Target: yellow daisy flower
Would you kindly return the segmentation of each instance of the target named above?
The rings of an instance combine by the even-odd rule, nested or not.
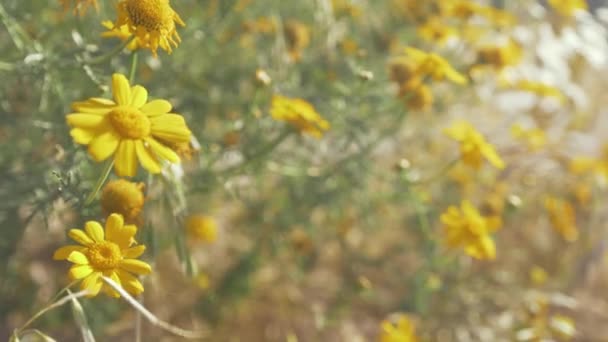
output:
[[[89,7],[94,7],[97,11],[99,8],[99,4],[98,6],[97,0],[59,0],[65,11],[73,7],[74,13],[78,15],[84,15]]]
[[[384,320],[381,324],[381,332],[379,338],[379,342],[416,342],[419,340],[415,333],[414,325],[411,321],[406,315],[400,314],[398,317],[396,324],[388,320]]]
[[[109,30],[104,32],[101,35],[101,37],[108,38],[117,38],[124,42],[130,39],[132,35],[127,25],[117,26],[111,21],[104,21],[100,24]],[[135,37],[135,39],[131,40],[126,46],[129,50],[133,51],[139,48],[139,47],[143,47],[145,43],[140,41],[139,37]]]
[[[107,215],[114,213],[121,214],[127,223],[132,223],[136,221],[144,205],[145,200],[143,191],[144,189],[144,184],[131,182],[124,179],[116,179],[108,182],[103,188],[100,201],[103,212]]]
[[[496,250],[494,242],[489,235],[501,226],[501,219],[497,216],[487,217],[482,216],[479,212],[470,202],[465,200],[461,204],[461,209],[455,206],[451,206],[441,215],[440,219],[444,226],[446,234],[446,242],[449,247],[453,248],[464,247],[465,253],[474,258],[482,260],[491,260],[496,258]]]
[[[133,225],[125,225],[122,216],[118,214],[112,214],[107,218],[105,229],[96,221],[87,221],[84,230],[78,229],[71,229],[68,234],[72,239],[81,245],[70,245],[59,248],[52,257],[56,260],[67,260],[75,264],[69,269],[69,277],[73,280],[82,280],[81,289],[89,291],[89,296],[96,296],[102,289],[110,296],[117,297],[121,296],[103,281],[102,276],[110,278],[131,294],[138,295],[145,290],[135,275],[143,275],[151,273],[151,267],[146,263],[137,259],[145,250],[145,245],[135,245],[134,236],[138,228]]]
[[[483,135],[476,130],[472,125],[465,121],[459,121],[444,130],[445,134],[460,143],[461,155],[462,161],[466,164],[476,169],[480,168],[483,158],[487,159],[491,164],[497,168],[501,169],[505,168],[505,164],[496,151],[493,145],[487,143]]]
[[[172,107],[168,101],[159,99],[148,102],[148,94],[146,89],[139,85],[131,87],[126,77],[121,74],[114,74],[112,78],[112,89],[114,101],[102,98],[91,98],[85,101],[73,103],[72,107],[75,113],[68,114],[66,118],[68,125],[72,127],[70,133],[76,143],[88,146],[88,151],[94,160],[100,162],[114,155],[114,167],[116,174],[120,176],[133,177],[137,172],[137,160],[147,170],[151,173],[159,173],[161,169],[161,160],[179,164],[181,158],[170,148],[166,146],[170,144],[190,141],[191,133],[181,115],[169,113]]]
[[[135,35],[144,48],[150,49],[155,57],[159,47],[170,54],[173,47],[177,47],[181,40],[176,28],[176,23],[181,26],[186,26],[180,17],[173,9],[170,5],[169,0],[120,0],[117,6],[118,13],[118,17],[114,26],[120,28],[125,24],[131,34]]]
[[[466,77],[454,69],[449,63],[449,62],[442,57],[434,53],[427,53],[418,49],[410,47],[405,47],[406,56],[416,63],[418,67],[418,72],[422,77],[429,76],[437,81],[449,80],[457,84],[464,85],[468,83]]]
[[[303,99],[295,99],[289,98],[279,95],[273,95],[270,113],[273,119],[288,122],[294,126],[302,132],[318,138],[322,137],[324,131],[330,129],[330,124],[318,114],[312,105]]]
[[[198,214],[189,216],[186,221],[186,228],[190,236],[200,241],[211,243],[217,240],[217,233],[218,229],[217,224],[213,217],[205,215]]]

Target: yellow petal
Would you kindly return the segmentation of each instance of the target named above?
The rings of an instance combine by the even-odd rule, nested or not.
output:
[[[89,144],[88,151],[95,161],[99,162],[106,159],[115,152],[118,146],[120,139],[113,131],[108,131],[94,138]]]
[[[499,169],[503,169],[505,168],[505,164],[503,160],[502,160],[492,145],[486,144],[485,145],[481,147],[481,151],[485,158],[494,166]]]
[[[180,158],[174,151],[167,147],[161,144],[152,138],[148,138],[144,140],[149,144],[149,148],[159,157],[170,162],[175,163],[180,163]]]
[[[115,170],[118,176],[129,177],[134,177],[137,173],[137,157],[135,153],[135,142],[129,139],[125,139],[121,141],[114,158],[114,166]]]
[[[77,112],[82,113],[94,114],[101,115],[105,114],[112,110],[117,104],[113,101],[108,99],[100,98],[91,98],[87,100],[79,102],[74,102],[72,105],[72,109]]]
[[[83,231],[79,229],[72,229],[68,232],[68,236],[74,240],[75,241],[85,246],[88,246],[95,242]]]
[[[128,79],[122,74],[115,73],[112,77],[112,90],[114,99],[118,105],[129,105],[131,102],[131,90]]]
[[[124,289],[131,294],[137,295],[145,291],[140,281],[135,277],[129,273],[123,270],[117,269],[116,272],[121,281],[121,283]]]
[[[142,112],[149,116],[155,116],[168,113],[172,108],[171,103],[165,100],[157,99],[159,100],[153,100],[142,106],[140,109]]]
[[[70,254],[71,253],[75,251],[77,251],[82,252],[86,250],[86,248],[81,246],[73,245],[67,245],[69,246],[64,246],[56,250],[53,255],[53,259],[56,260],[66,260]]]
[[[191,132],[188,128],[183,117],[181,115],[173,114],[164,114],[150,119],[151,123],[151,134],[154,136],[170,142],[189,142],[191,137]]]
[[[90,291],[89,292],[88,297],[92,297],[97,295],[101,289],[102,288],[103,282],[101,278],[101,272],[94,272],[84,278],[81,284],[81,289]]]
[[[121,249],[126,249],[129,247],[131,240],[135,233],[129,229],[125,229],[123,216],[118,214],[113,214],[108,217],[106,224],[106,238],[107,240],[117,244]]]
[[[157,159],[146,149],[142,141],[139,140],[135,142],[135,146],[136,154],[141,165],[149,172],[153,174],[160,173],[161,169],[161,166]]]
[[[79,128],[74,128],[70,130],[70,134],[76,143],[80,144],[85,145],[89,144],[91,140],[93,140],[98,133],[92,130],[83,129]]]
[[[85,225],[85,230],[88,236],[92,238],[94,242],[103,242],[104,240],[104,231],[102,227],[98,222],[92,221],[88,221]]]
[[[137,85],[131,88],[131,106],[132,106],[139,109],[141,107],[146,103],[148,97],[148,93],[146,89],[139,85]]]
[[[89,265],[73,265],[70,269],[68,274],[71,280],[81,279],[86,277],[90,275],[90,274],[94,272],[94,269]]]
[[[114,270],[109,270],[105,272],[104,271],[104,276],[108,277],[111,279],[122,288],[123,286],[121,280],[118,276]],[[115,298],[119,298],[120,294],[110,286],[105,286],[104,288],[106,293],[110,296]]]
[[[80,265],[84,265],[89,264],[89,261],[85,254],[79,251],[74,251],[68,256],[67,260],[76,264]]]
[[[132,247],[122,251],[123,257],[129,259],[133,259],[137,258],[143,254],[146,248],[145,245],[139,245]]]
[[[150,265],[142,261],[134,259],[123,259],[120,263],[120,268],[129,272],[139,274],[147,274],[151,273],[151,269]]]
[[[97,127],[104,121],[106,117],[101,115],[91,114],[74,113],[66,115],[66,119],[68,125],[83,128],[93,128]]]

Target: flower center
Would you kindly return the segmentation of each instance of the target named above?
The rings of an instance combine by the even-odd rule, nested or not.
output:
[[[108,115],[111,124],[122,137],[133,139],[140,139],[149,136],[151,127],[151,124],[147,116],[140,111],[134,108],[126,106],[115,107]]]
[[[158,31],[165,30],[170,31],[174,28],[173,11],[169,4],[169,0],[127,0],[126,4],[126,8],[129,16],[134,25],[144,27],[149,31]]]
[[[91,265],[92,266],[97,269],[111,269],[116,267],[122,258],[122,255],[118,246],[114,243],[107,241],[96,243],[89,246],[87,253],[87,256]]]

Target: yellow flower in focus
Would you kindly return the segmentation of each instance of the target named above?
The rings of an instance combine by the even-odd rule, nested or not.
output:
[[[464,163],[476,169],[480,168],[483,158],[487,159],[492,165],[499,169],[503,169],[505,164],[496,151],[493,145],[487,143],[483,135],[476,130],[472,125],[465,121],[459,121],[454,123],[451,127],[445,129],[443,133],[460,143],[461,158]]]
[[[312,105],[303,99],[296,99],[289,98],[279,95],[273,95],[270,113],[273,119],[290,123],[302,132],[317,138],[322,138],[323,132],[330,128],[330,124],[318,114]]]
[[[310,29],[304,24],[296,20],[288,20],[284,26],[284,31],[285,41],[287,45],[287,49],[293,61],[297,61],[301,59],[302,50],[306,48],[310,43]]]
[[[186,26],[180,17],[172,8],[168,0],[121,0],[117,5],[118,17],[114,26],[120,28],[125,25],[131,34],[135,35],[141,48],[150,49],[155,57],[159,47],[170,54],[173,47],[177,47],[181,40],[175,25]]]
[[[538,151],[546,145],[547,141],[545,133],[542,129],[536,128],[525,129],[522,125],[518,124],[514,124],[511,128],[511,133],[514,138],[519,139],[523,141],[527,144],[529,149],[533,151]]]
[[[552,196],[549,196],[545,199],[544,204],[549,216],[549,219],[553,228],[568,242],[572,242],[577,240],[579,235],[577,226],[576,225],[576,217],[575,210],[569,202]]]
[[[100,162],[114,155],[114,168],[117,175],[121,176],[132,177],[136,175],[138,162],[151,173],[160,173],[162,160],[174,163],[180,163],[180,157],[166,145],[172,143],[186,142],[190,141],[191,133],[181,115],[169,113],[172,108],[171,104],[165,100],[155,100],[148,102],[148,94],[146,89],[140,85],[130,86],[129,82],[123,74],[113,74],[112,79],[112,89],[114,101],[102,98],[91,98],[85,101],[72,103],[72,107],[75,113],[68,114],[66,118],[68,125],[72,127],[70,134],[76,143],[88,146],[88,152],[96,162]]]
[[[448,26],[439,18],[435,17],[429,19],[422,25],[418,26],[417,31],[418,35],[422,38],[428,41],[440,44],[444,44],[451,38],[457,35],[456,30]]]
[[[406,315],[400,314],[397,319],[396,324],[388,320],[384,320],[381,324],[381,332],[378,341],[381,342],[417,342],[418,338],[415,334],[415,329],[414,325],[411,321]]]
[[[134,223],[138,217],[144,205],[144,193],[143,195],[144,184],[131,182],[123,179],[116,179],[108,182],[103,188],[100,201],[103,212],[107,215],[113,213],[117,213],[122,215],[127,223]]]
[[[500,218],[496,216],[486,217],[482,216],[479,212],[470,202],[466,200],[462,202],[460,210],[457,206],[451,206],[441,215],[440,219],[444,226],[446,237],[446,242],[449,248],[464,248],[466,254],[476,259],[485,260],[493,260],[496,256],[496,250],[494,242],[490,236],[490,234],[498,229],[501,224]]]
[[[586,11],[588,7],[586,0],[548,0],[549,5],[556,11],[561,15],[569,17],[573,16],[576,12],[581,10]]]
[[[217,238],[218,229],[217,224],[214,218],[209,216],[198,214],[189,216],[186,221],[186,227],[188,234],[197,240],[209,243],[215,242]]]
[[[86,14],[87,9],[92,6],[98,11],[99,7],[97,0],[59,0],[65,11],[73,7],[74,14],[81,15]]]
[[[84,231],[79,229],[71,229],[67,235],[81,245],[70,245],[59,248],[53,255],[54,260],[68,260],[74,264],[69,271],[69,277],[73,280],[82,280],[81,289],[89,291],[89,296],[95,296],[103,289],[109,296],[118,297],[121,296],[102,280],[102,276],[110,278],[130,294],[137,295],[144,291],[143,286],[134,274],[139,275],[150,274],[151,266],[142,261],[136,259],[144,253],[145,245],[135,245],[134,237],[138,228],[133,225],[125,225],[122,216],[118,214],[112,214],[107,218],[105,229],[97,222],[93,221],[86,222]]]
[[[421,77],[429,76],[436,81],[449,80],[457,84],[464,85],[468,83],[466,77],[454,69],[449,63],[449,62],[442,57],[434,53],[427,53],[418,49],[410,47],[405,47],[405,55],[409,58],[417,65],[417,71]]]
[[[128,25],[123,25],[119,27],[115,26],[112,21],[103,21],[102,24],[108,31],[103,32],[100,37],[109,38],[117,38],[124,42],[130,39],[132,35],[129,30]],[[139,48],[142,43],[138,41],[140,39],[136,37],[125,46],[130,50],[133,51]]]

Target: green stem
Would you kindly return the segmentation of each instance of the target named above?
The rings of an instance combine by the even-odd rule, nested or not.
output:
[[[111,171],[114,164],[114,160],[113,159],[109,159],[106,163],[102,172],[93,190],[87,197],[84,203],[85,206],[89,205],[93,201],[103,185],[107,179]]]
[[[134,81],[135,76],[137,68],[138,60],[138,55],[137,51],[133,51],[131,55],[131,64],[129,74],[129,81],[131,85]]]
[[[129,43],[135,39],[135,35],[132,35],[132,36],[117,46],[106,54],[92,59],[84,62],[84,64],[91,65],[99,64],[104,62],[108,60],[122,51]]]

